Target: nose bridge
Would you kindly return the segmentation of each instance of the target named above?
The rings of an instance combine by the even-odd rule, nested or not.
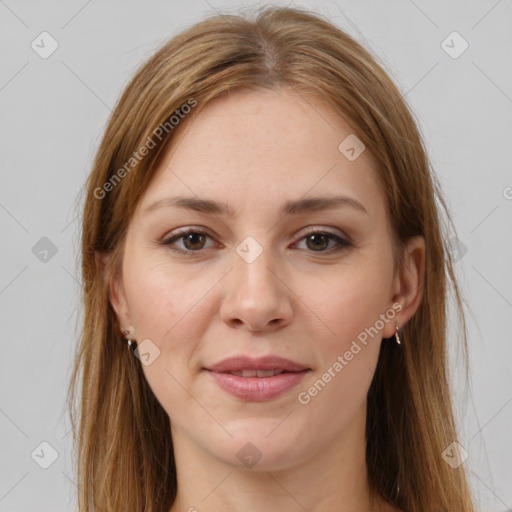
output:
[[[274,268],[276,263],[273,256],[268,236],[263,241],[263,235],[258,235],[260,242],[253,236],[247,236],[236,248],[237,257],[235,265],[235,273],[237,280],[238,287],[246,293],[252,294],[263,293],[276,292],[275,288],[279,286],[279,281],[276,277]]]
[[[273,326],[279,319],[279,323],[285,323],[289,320],[292,310],[289,293],[279,277],[279,264],[274,256],[270,247],[270,238],[262,235],[258,237],[261,243],[252,236],[246,237],[235,249],[236,253],[231,278],[230,290],[223,303],[221,311],[224,321],[232,323],[245,323],[250,330],[262,329],[271,322]]]

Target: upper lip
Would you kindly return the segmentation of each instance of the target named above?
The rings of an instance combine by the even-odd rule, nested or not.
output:
[[[227,358],[204,369],[216,372],[226,372],[248,370],[281,370],[293,372],[297,372],[310,369],[307,366],[282,357],[269,355],[264,357],[256,358],[245,356],[236,356]]]

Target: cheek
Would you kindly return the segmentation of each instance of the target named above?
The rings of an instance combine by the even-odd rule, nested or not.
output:
[[[149,271],[145,271],[131,280],[130,285],[126,287],[131,318],[139,338],[148,338],[156,340],[161,340],[166,331],[172,328],[179,314],[179,309],[183,302],[179,300],[177,288],[170,286],[164,279],[158,279],[158,275]],[[181,294],[184,299],[186,294]]]
[[[311,428],[322,430],[327,441],[347,427],[353,421],[360,417],[356,412],[365,408],[366,396],[372,380],[377,363],[380,347],[382,325],[379,321],[386,308],[388,280],[379,278],[380,273],[377,267],[373,268],[366,266],[364,272],[354,269],[341,276],[321,294],[318,289],[318,299],[315,307],[324,323],[321,334],[317,333],[314,337],[319,357],[319,364],[311,378],[300,387],[297,398],[298,408],[307,416]]]
[[[138,341],[149,339],[157,347],[159,354],[150,365],[142,367],[157,396],[164,394],[171,396],[181,395],[182,390],[177,383],[190,384],[191,373],[197,365],[198,349],[211,320],[205,309],[209,307],[208,292],[218,280],[208,276],[198,277],[196,272],[179,272],[160,257],[151,259],[151,255],[145,255],[142,251],[137,255],[134,250],[131,257],[127,258],[124,272],[126,292],[131,319],[136,332]]]
[[[160,343],[172,337],[172,333],[182,325],[187,323],[187,317],[192,312],[204,293],[201,293],[201,280],[188,280],[182,273],[174,271],[164,261],[146,256],[142,251],[138,255],[134,254],[131,258],[127,258],[124,272],[125,280],[125,286],[131,319],[139,336],[152,339]]]
[[[132,322],[137,334],[137,341],[150,340],[153,345],[145,343],[151,348],[152,354],[150,364],[142,364],[142,369],[149,385],[158,401],[171,417],[171,411],[186,411],[190,406],[190,394],[186,391],[190,386],[190,374],[197,348],[201,337],[200,333],[203,328],[197,312],[201,309],[201,298],[205,293],[200,290],[201,279],[194,286],[178,273],[173,272],[163,263],[150,264],[141,257],[139,261],[134,257],[126,260],[125,286]]]
[[[367,329],[375,325],[377,321],[388,305],[391,279],[390,274],[391,265],[383,265],[368,259],[358,265],[344,268],[338,273],[333,273],[327,286],[316,288],[314,293],[309,297],[312,310],[318,313],[324,324],[326,332],[324,339],[327,343],[326,346],[330,348],[330,352],[348,349],[352,340]]]
[[[333,411],[333,415],[350,416],[349,411],[360,406],[364,400],[372,379],[378,358],[382,336],[381,332],[384,325],[393,321],[391,315],[387,314],[392,266],[392,257],[374,258],[362,258],[356,265],[343,267],[338,274],[333,274],[328,286],[316,287],[309,297],[311,308],[322,321],[322,326],[315,336],[317,349],[320,357],[320,363],[314,378],[307,383],[308,389],[303,385],[302,389],[307,395],[301,403],[305,404],[310,398],[312,408],[320,413],[320,409],[331,403],[343,404],[341,410]]]

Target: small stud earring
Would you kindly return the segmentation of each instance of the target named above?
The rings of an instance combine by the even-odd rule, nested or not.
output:
[[[396,324],[396,328],[395,337],[396,343],[400,345],[401,343],[400,337],[399,334],[399,328],[398,324]]]
[[[135,340],[132,340],[128,338],[127,341],[127,347],[133,350],[137,347]],[[129,329],[125,329],[123,330],[123,334],[127,337],[129,336],[131,332],[131,328]]]

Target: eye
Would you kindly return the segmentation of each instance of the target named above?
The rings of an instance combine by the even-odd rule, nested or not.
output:
[[[188,254],[199,251],[199,250],[204,248],[204,242],[206,238],[211,238],[208,234],[202,231],[191,229],[189,229],[162,241],[161,245],[167,246],[174,251],[181,254]],[[174,243],[178,241],[183,241],[184,248],[179,247]]]
[[[314,230],[306,234],[300,241],[305,240],[306,245],[311,251],[309,252],[337,252],[353,245],[349,242],[336,234],[324,231]],[[328,247],[329,243],[334,241],[336,245],[333,247]]]
[[[177,234],[160,242],[160,244],[167,247],[173,251],[180,254],[191,255],[196,252],[200,252],[204,248],[206,238],[213,239],[205,232],[194,229],[188,229]],[[312,252],[336,252],[352,246],[350,242],[333,233],[319,230],[313,230],[308,233],[299,240],[299,242],[305,240],[307,248]],[[177,242],[182,242],[183,247],[178,247]],[[328,247],[331,242],[335,243],[334,247]]]

